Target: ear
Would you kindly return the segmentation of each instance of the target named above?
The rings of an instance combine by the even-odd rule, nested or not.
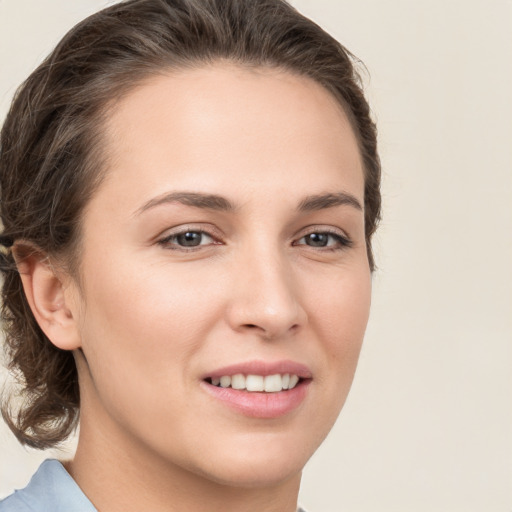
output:
[[[23,285],[24,291],[32,312],[39,326],[53,344],[57,347],[64,350],[73,350],[81,347],[81,341],[76,319],[73,314],[69,303],[71,294],[68,288],[71,278],[63,273],[59,276],[45,253],[31,246],[16,244],[13,248],[13,253]]]

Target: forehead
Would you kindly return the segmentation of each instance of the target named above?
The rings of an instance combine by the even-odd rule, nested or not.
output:
[[[115,105],[106,126],[106,146],[110,163],[106,179],[126,183],[139,181],[149,194],[167,184],[170,188],[207,189],[208,192],[224,194],[233,181],[243,179],[245,183],[257,183],[259,188],[289,187],[293,183],[309,188],[319,181],[318,187],[339,187],[340,176],[352,193],[362,196],[364,185],[362,166],[356,138],[342,107],[333,95],[312,79],[274,68],[253,68],[226,63],[171,72],[153,77],[136,88]]]

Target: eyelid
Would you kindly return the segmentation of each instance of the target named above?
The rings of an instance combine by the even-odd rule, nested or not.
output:
[[[313,225],[315,226],[308,226],[299,236],[295,238],[293,244],[302,245],[307,245],[305,244],[297,244],[297,242],[307,236],[315,233],[331,235],[339,239],[340,247],[337,249],[344,249],[352,246],[353,242],[347,233],[339,228],[335,228],[331,226]],[[329,247],[317,247],[319,248],[312,247],[313,249],[328,250],[334,250],[337,248]]]
[[[156,237],[156,241],[159,245],[166,246],[170,245],[169,240],[177,236],[190,232],[203,233],[213,239],[214,243],[210,244],[187,248],[188,247],[182,247],[178,250],[190,251],[196,249],[196,250],[200,247],[206,247],[210,245],[218,245],[223,243],[221,232],[212,225],[200,223],[198,224],[190,223],[192,224],[183,224],[166,230]]]
[[[335,227],[326,225],[312,225],[304,228],[302,232],[301,237],[307,236],[308,234],[317,233],[325,233],[337,235],[342,237],[348,239],[350,238],[346,232],[340,228]]]

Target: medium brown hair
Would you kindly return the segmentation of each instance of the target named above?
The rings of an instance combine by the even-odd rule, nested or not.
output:
[[[314,79],[334,95],[347,113],[358,140],[365,173],[365,233],[370,269],[375,269],[370,242],[380,216],[380,167],[376,143],[376,132],[354,63],[354,58],[345,48],[313,22],[300,14],[283,0],[128,0],[103,10],[81,22],[68,33],[50,55],[30,76],[17,92],[0,135],[0,213],[3,227],[0,269],[4,275],[2,315],[9,366],[21,380],[25,401],[15,412],[5,402],[2,411],[4,418],[21,443],[38,448],[53,446],[67,437],[77,424],[80,399],[76,366],[71,352],[58,349],[47,338],[38,325],[28,305],[10,246],[24,242],[59,262],[65,261],[70,271],[79,259],[80,220],[84,207],[100,182],[106,166],[102,144],[102,126],[112,104],[147,77],[169,70],[190,67],[225,59],[242,64],[276,67]]]

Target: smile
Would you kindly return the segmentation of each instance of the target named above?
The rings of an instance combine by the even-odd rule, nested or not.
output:
[[[313,377],[312,372],[302,364],[291,361],[266,362],[262,361],[250,361],[221,368],[203,376],[201,388],[217,402],[242,415],[254,418],[265,419],[270,419],[288,415],[300,407],[309,393]]]
[[[225,375],[220,377],[210,378],[209,381],[212,385],[223,388],[231,388],[237,390],[245,390],[249,392],[259,392],[274,393],[293,389],[299,383],[300,379],[298,375],[290,373],[269,375],[265,376],[252,374],[246,375],[240,373],[233,375]]]

